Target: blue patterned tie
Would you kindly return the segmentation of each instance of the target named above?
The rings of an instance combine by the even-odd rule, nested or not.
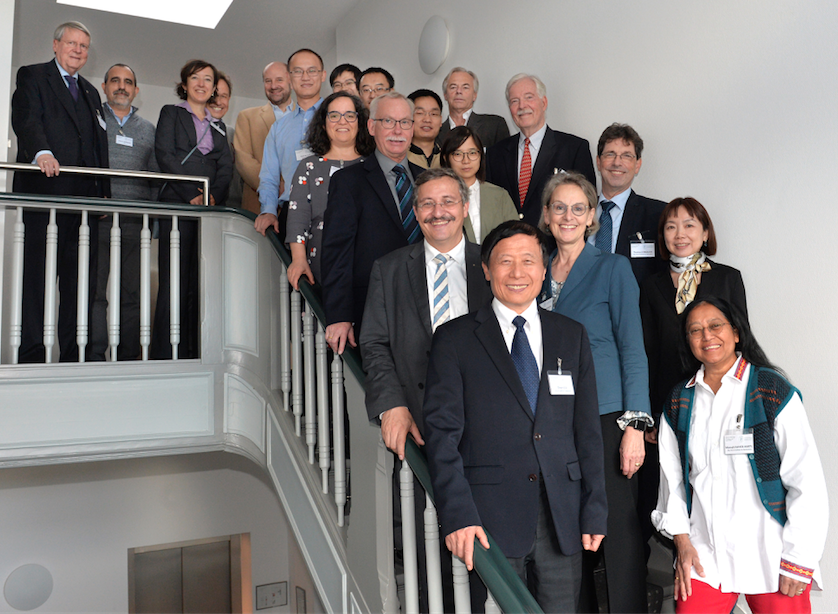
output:
[[[450,308],[448,283],[446,263],[448,259],[445,255],[440,253],[435,256],[437,267],[435,272],[433,288],[433,320],[432,324],[433,332],[441,324],[447,322],[450,318]]]
[[[64,78],[68,85],[69,91],[74,101],[78,100],[79,91],[77,83],[75,77],[69,75],[65,75]]]
[[[399,204],[399,209],[404,231],[409,244],[415,243],[421,235],[420,229],[411,204],[411,198],[413,190],[413,186],[404,167],[400,164],[396,164],[392,170],[396,177],[396,181],[395,185]]]
[[[540,379],[537,364],[530,345],[524,327],[527,321],[521,316],[516,316],[513,321],[516,328],[511,349],[511,356],[528,400],[533,414],[535,414],[537,404],[539,383]]]
[[[612,219],[609,211],[616,205],[611,201],[603,201],[601,204],[602,211],[599,219],[600,227],[596,234],[595,243],[595,247],[606,253],[612,253]]]

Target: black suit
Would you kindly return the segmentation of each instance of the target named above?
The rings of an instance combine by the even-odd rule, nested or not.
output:
[[[618,234],[615,253],[628,257],[637,282],[640,286],[646,278],[655,273],[668,270],[667,262],[659,257],[657,241],[657,231],[660,218],[666,203],[639,195],[632,189],[626,204]],[[646,258],[631,257],[631,242],[636,240],[639,232],[645,242],[651,242],[654,246],[654,256]]]
[[[101,102],[95,87],[77,74],[78,100],[74,100],[54,60],[46,63],[21,67],[17,74],[16,89],[12,98],[12,125],[18,139],[17,162],[31,164],[39,151],[50,150],[61,166],[108,167],[108,155],[106,133],[102,126]],[[45,356],[42,334],[43,321],[45,237],[49,214],[28,212],[23,215],[27,233],[24,250],[23,327],[19,362],[42,362]],[[60,295],[58,333],[61,361],[74,361],[78,359],[78,347],[76,343],[78,251],[78,231],[81,216],[59,212],[58,267]],[[56,177],[47,177],[39,172],[16,172],[13,183],[14,192],[68,196],[101,197],[110,195],[108,180],[63,173]],[[91,235],[90,260],[90,294],[92,298],[96,283],[96,247],[98,243],[96,216],[90,216],[89,222]]]
[[[484,147],[487,148],[504,139],[509,138],[509,130],[506,122],[501,116],[490,114],[479,114],[472,112],[465,124],[474,131],[479,137]],[[442,123],[437,139],[437,143],[441,146],[451,129],[449,118],[446,118]]]
[[[375,260],[397,249],[408,245],[408,240],[402,225],[397,204],[376,156],[371,154],[364,162],[339,171],[332,176],[329,187],[328,203],[324,219],[321,269],[325,316],[328,325],[340,322],[354,322],[355,334],[359,335],[371,272]],[[425,170],[409,162],[410,172],[414,179]]]
[[[581,173],[596,187],[596,178],[588,141],[576,136],[552,130],[548,125],[537,158],[533,162],[531,179],[523,206],[520,200],[518,185],[518,156],[519,134],[514,135],[496,144],[487,150],[486,163],[486,180],[507,190],[525,222],[537,226],[541,216],[543,189],[550,176],[562,170],[568,171],[573,170]]]

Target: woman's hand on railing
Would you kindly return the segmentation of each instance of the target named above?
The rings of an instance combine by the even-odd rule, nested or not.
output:
[[[419,445],[424,445],[424,441],[412,416],[408,408],[404,406],[397,406],[382,413],[381,418],[381,425],[382,437],[386,447],[398,455],[400,460],[404,460],[405,456],[405,447],[407,435],[410,434],[414,440]]]
[[[261,213],[256,219],[254,223],[254,228],[264,236],[265,236],[266,231],[269,227],[273,226],[275,232],[279,235],[279,225],[277,216],[270,213]],[[281,243],[284,239],[284,237],[280,237]]]
[[[47,177],[58,176],[60,172],[60,166],[56,158],[52,154],[44,153],[39,156],[36,160],[36,163],[41,170]]]
[[[352,322],[340,322],[328,325],[325,332],[326,340],[332,350],[338,354],[342,355],[348,340],[349,346],[357,347]]]
[[[288,266],[287,273],[288,280],[295,290],[299,290],[299,280],[304,274],[312,286],[315,282],[312,271],[306,257],[306,247],[304,243],[291,243],[290,248],[292,259],[292,263]]]
[[[474,542],[477,538],[483,547],[488,550],[489,548],[489,543],[485,532],[481,526],[468,526],[451,533],[445,537],[445,542],[446,546],[452,553],[463,561],[470,572],[473,568],[473,560]]]

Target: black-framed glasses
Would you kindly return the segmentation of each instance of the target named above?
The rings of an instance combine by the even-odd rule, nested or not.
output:
[[[589,210],[589,206],[584,204],[577,204],[579,203],[570,206],[570,210],[573,215],[577,217],[581,217]],[[549,206],[550,211],[554,214],[560,216],[565,214],[568,210],[568,206],[562,203],[551,203]]]
[[[311,77],[315,77],[321,73],[323,69],[319,69],[311,67],[305,70],[298,68],[296,68],[290,71],[291,75],[297,78],[301,78],[305,74]]]
[[[392,118],[382,118],[378,119],[373,119],[374,122],[380,122],[382,126],[386,129],[391,129],[395,127],[398,122],[402,130],[407,130],[411,129],[414,123],[414,119],[406,119],[396,120]]]
[[[333,86],[334,91],[341,91],[356,86],[356,79],[348,79],[342,82],[337,80],[332,83],[332,88]]]
[[[628,152],[625,152],[619,155],[620,158],[623,162],[630,163],[636,160],[637,156]],[[609,151],[603,153],[600,157],[605,160],[610,162],[616,159],[618,155],[617,152]]]
[[[473,161],[479,159],[481,152],[477,149],[469,149],[471,150],[463,151],[457,150],[453,151],[449,154],[450,158],[459,162],[466,158]]]
[[[725,321],[715,321],[710,323],[707,327],[694,326],[689,328],[687,332],[687,336],[693,339],[699,339],[703,337],[705,329],[709,330],[712,335],[718,334],[726,325],[730,325],[730,323]]]
[[[342,113],[335,111],[331,111],[327,113],[328,120],[332,123],[338,123],[342,117],[349,123],[353,123],[357,122],[358,117],[358,113],[355,111],[347,111]]]
[[[446,199],[442,201],[438,202],[429,199],[416,204],[416,208],[421,211],[430,211],[439,206],[446,210],[450,210],[461,204],[462,201],[458,200]]]
[[[361,92],[368,95],[374,93],[377,95],[381,95],[382,94],[390,91],[390,87],[379,86],[374,88],[369,86],[365,86],[361,88]]]

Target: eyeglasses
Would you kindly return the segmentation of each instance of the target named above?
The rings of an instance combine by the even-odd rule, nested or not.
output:
[[[361,90],[362,93],[368,95],[372,93],[379,95],[390,91],[389,87],[380,86],[373,88],[369,86],[364,86]]]
[[[414,123],[414,119],[405,119],[397,120],[390,118],[383,118],[379,119],[373,119],[374,122],[380,122],[382,126],[386,129],[393,129],[398,122],[402,130],[408,130],[412,127]]]
[[[620,158],[623,162],[630,163],[636,160],[637,156],[627,152],[625,152],[619,155]],[[600,157],[605,160],[610,162],[615,160],[617,156],[616,152],[609,151],[603,153]]]
[[[315,77],[322,72],[322,69],[318,69],[313,67],[311,67],[305,70],[298,68],[296,68],[290,71],[291,75],[297,78],[301,78],[305,74],[311,77]]]
[[[357,122],[358,117],[358,113],[355,111],[347,111],[342,113],[335,111],[329,111],[327,115],[328,120],[333,123],[338,123],[342,117],[349,123],[353,123]]]
[[[356,85],[356,80],[352,79],[348,79],[342,82],[338,81],[333,82],[332,85],[334,91],[341,91],[352,87]]]
[[[448,199],[438,202],[429,199],[416,204],[416,208],[421,211],[431,211],[439,206],[446,210],[450,210],[460,205],[462,201]]]
[[[80,51],[84,52],[89,50],[89,44],[82,43],[75,41],[63,41],[62,39],[61,43],[66,46],[72,49],[78,48]]]
[[[427,112],[423,110],[415,110],[414,115],[414,119],[419,119],[423,118],[427,116],[433,118],[437,118],[441,117],[441,111],[431,111]]]
[[[570,206],[570,210],[574,216],[579,217],[583,216],[590,208],[588,205],[580,204],[575,204]],[[567,205],[560,203],[551,203],[548,207],[553,214],[558,215],[564,215],[568,209]]]
[[[712,335],[718,334],[725,326],[731,323],[727,322],[716,321],[709,324],[706,328],[710,333]],[[693,326],[688,329],[687,334],[691,339],[698,339],[702,338],[706,327]]]
[[[466,158],[473,161],[479,159],[481,152],[477,149],[470,149],[472,150],[465,151],[457,150],[453,151],[449,154],[450,158],[459,162]]]

